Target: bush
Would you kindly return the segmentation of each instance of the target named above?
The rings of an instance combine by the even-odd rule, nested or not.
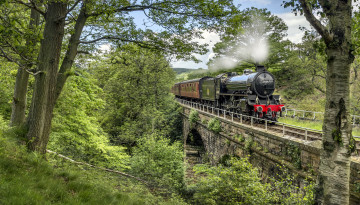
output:
[[[189,115],[189,119],[190,127],[193,127],[197,121],[198,122],[200,120],[199,116],[198,111],[197,111],[193,109],[192,108]]]
[[[154,184],[155,186],[164,188],[160,191],[166,192],[171,191],[169,192],[180,191],[184,188],[184,173],[185,172],[183,158],[183,152],[181,142],[176,142],[170,145],[170,140],[163,137],[155,136],[149,136],[148,138],[144,138],[139,141],[139,146],[134,149],[134,155],[130,160],[131,172],[136,175]]]
[[[194,192],[193,200],[194,204],[309,204],[309,205],[314,203],[314,183],[312,182],[301,189],[294,184],[296,178],[292,176],[284,169],[280,169],[280,172],[284,173],[276,179],[270,177],[271,183],[262,183],[258,170],[249,163],[247,158],[242,159],[230,158],[229,160],[224,162],[216,167],[210,167],[206,165],[199,165],[194,167],[196,174],[204,176],[198,183],[188,188]]]
[[[251,165],[246,158],[244,159],[238,159],[232,158],[230,161],[230,166],[226,167],[222,165],[216,167],[196,166],[196,174],[204,173],[208,176],[206,178],[202,178],[200,182],[195,185],[195,189],[194,200],[195,204],[269,204],[273,198],[271,192],[268,192],[269,188],[269,184],[262,184],[258,175],[258,170]]]
[[[282,204],[292,204],[311,205],[315,203],[314,198],[314,194],[315,182],[307,181],[305,186],[302,189],[294,183],[296,178],[289,172],[287,168],[278,166],[279,172],[276,178],[270,178],[272,186],[272,190],[276,195],[275,201]]]
[[[218,118],[212,118],[208,123],[208,129],[209,129],[214,132],[216,133],[220,133],[222,131],[221,124]]]

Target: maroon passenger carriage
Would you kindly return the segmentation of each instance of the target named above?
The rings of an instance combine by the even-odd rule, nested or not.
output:
[[[256,66],[256,72],[246,69],[242,75],[237,75],[237,73],[233,72],[221,74],[215,77],[205,77],[176,83],[172,88],[172,92],[176,97],[192,101],[238,113],[276,121],[279,112],[281,114],[285,109],[284,105],[280,103],[280,95],[273,95],[275,88],[275,80],[273,75],[267,71],[264,66]]]

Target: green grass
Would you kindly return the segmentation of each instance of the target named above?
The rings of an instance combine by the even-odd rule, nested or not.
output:
[[[180,204],[184,204],[176,198],[166,199],[152,194],[144,185],[118,175],[83,166],[75,165],[50,155],[46,161],[38,153],[29,153],[24,146],[19,146],[15,138],[2,136],[0,131],[0,204],[101,204]]]
[[[313,129],[318,130],[322,130],[322,125],[323,123],[319,121],[315,121],[301,120],[294,118],[284,117],[282,117],[278,119],[278,121],[284,123],[301,127]]]
[[[300,120],[295,118],[283,117],[282,117],[278,119],[278,121],[284,123],[301,127],[313,129],[318,130],[322,130],[323,121],[316,121]],[[353,127],[353,128],[352,132],[353,136],[360,136],[360,128],[358,127]]]

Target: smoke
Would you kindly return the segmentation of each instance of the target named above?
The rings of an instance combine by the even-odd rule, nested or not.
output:
[[[211,70],[227,69],[231,69],[245,62],[250,63],[263,63],[267,59],[269,51],[269,47],[266,32],[266,23],[260,16],[252,15],[251,20],[243,25],[244,32],[240,34],[236,37],[234,41],[230,42],[226,47],[226,52],[219,57],[215,57],[212,62],[209,66]]]

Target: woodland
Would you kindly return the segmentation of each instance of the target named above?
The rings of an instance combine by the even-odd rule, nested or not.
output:
[[[0,204],[316,204],[349,204],[349,180],[350,156],[354,149],[354,141],[351,130],[350,114],[360,114],[359,52],[360,38],[360,11],[351,7],[351,0],[288,0],[283,2],[282,6],[292,8],[294,15],[304,15],[311,25],[311,29],[302,28],[305,34],[301,43],[293,43],[286,38],[288,28],[284,21],[266,9],[244,8],[227,0],[196,0],[192,1],[144,0],[139,1],[117,0],[96,1],[92,0],[0,0]],[[184,160],[181,109],[170,92],[171,86],[176,82],[228,72],[242,73],[245,69],[252,69],[260,61],[276,78],[276,93],[281,95],[286,106],[307,110],[325,112],[322,128],[325,134],[323,140],[324,150],[321,154],[322,165],[318,179],[301,188],[293,186],[293,176],[283,170],[284,175],[265,183],[259,176],[259,170],[252,166],[247,159],[231,158],[214,167],[204,164],[194,168],[200,179],[193,183],[185,178],[186,164]],[[208,69],[175,69],[171,67],[171,60],[177,59],[198,61],[194,54],[204,54],[208,52],[207,45],[193,40],[201,38],[202,32],[216,32],[221,40],[213,48],[215,55],[208,64]],[[266,38],[268,53],[267,58],[244,56],[239,50],[257,37]],[[237,59],[230,67],[220,67],[223,57]],[[144,25],[138,25],[133,18],[140,12],[145,15]],[[341,166],[341,173],[329,174],[329,167]],[[104,45],[110,47],[106,51],[99,49]]]

